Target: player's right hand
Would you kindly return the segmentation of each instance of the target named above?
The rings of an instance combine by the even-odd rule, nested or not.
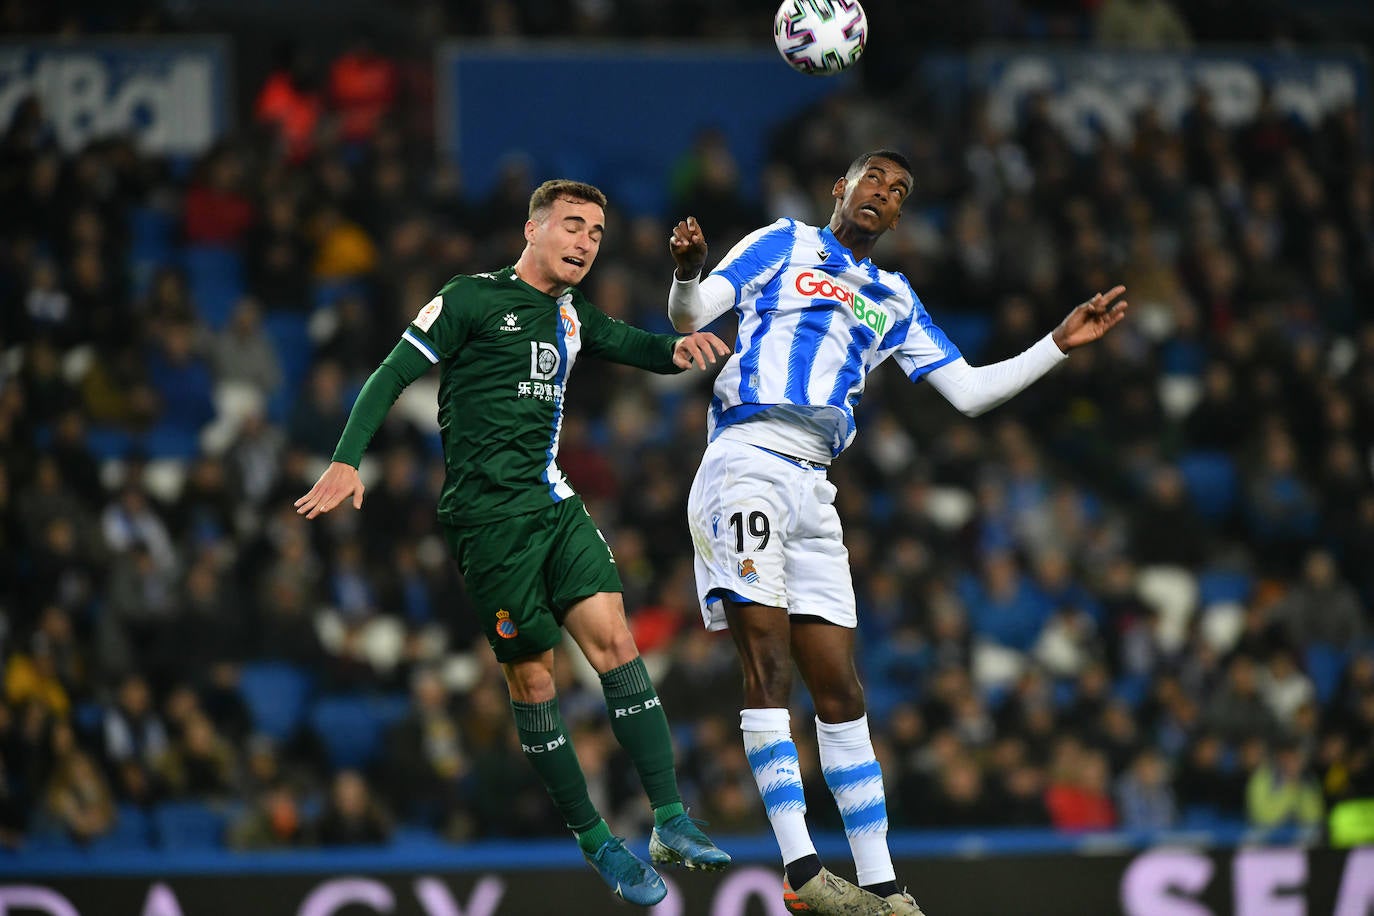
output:
[[[671,253],[677,265],[677,277],[682,280],[689,280],[699,275],[704,265],[708,249],[701,227],[694,217],[689,216],[675,226],[669,240]]]
[[[343,462],[333,461],[308,492],[294,503],[299,515],[305,515],[308,520],[328,512],[346,500],[351,496],[354,509],[361,509],[365,487],[359,477],[357,469]]]

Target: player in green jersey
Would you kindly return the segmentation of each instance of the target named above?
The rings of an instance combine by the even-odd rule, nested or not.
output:
[[[601,677],[614,735],[632,758],[655,813],[650,849],[652,861],[717,871],[731,861],[686,814],[678,793],[668,721],[626,622],[620,580],[609,548],[556,462],[567,376],[581,353],[663,374],[712,364],[731,350],[713,334],[656,335],[614,320],[592,306],[577,288],[597,256],[605,225],[603,193],[588,184],[561,180],[543,183],[531,196],[523,253],[515,265],[491,273],[454,277],[420,312],[358,395],[329,467],[295,507],[310,519],[348,502],[361,509],[364,489],[356,470],[365,448],[401,391],[435,364],[440,365],[439,421],[447,470],[438,515],[506,679],[521,745],[590,863],[618,896],[647,907],[664,898],[667,887],[654,868],[626,849],[594,807],[556,701],[553,650],[566,628]]]

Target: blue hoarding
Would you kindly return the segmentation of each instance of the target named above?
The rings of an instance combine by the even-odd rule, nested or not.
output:
[[[15,39],[0,43],[0,127],[9,123],[17,107],[29,96],[37,97],[62,149],[76,151],[92,140],[116,134],[132,134],[142,151],[156,155],[192,155],[202,152],[230,128],[228,62],[225,41],[212,37],[182,37],[165,39]]]
[[[746,194],[756,195],[769,129],[821,98],[848,85],[853,77],[811,78],[790,70],[774,50],[680,45],[514,45],[507,47],[453,43],[443,46],[437,57],[436,125],[442,147],[458,162],[468,189],[481,196],[490,190],[509,156],[526,157],[537,180],[558,176],[590,181],[603,187],[619,205],[632,211],[662,212],[671,169],[703,129],[718,128],[728,139]]]
[[[1235,127],[1253,120],[1267,94],[1277,111],[1314,127],[1330,112],[1354,103],[1368,115],[1370,94],[1369,65],[1365,55],[1357,49],[1291,52],[1240,48],[1197,50],[1186,53],[1083,50],[1042,51],[1008,48],[985,48],[968,57],[928,61],[927,74],[936,81],[985,92],[993,122],[1005,128],[1013,125],[1031,95],[1046,95],[1051,116],[1079,150],[1091,148],[1100,134],[1124,143],[1132,136],[1137,116],[1144,108],[1154,108],[1165,126],[1176,126],[1192,105],[1199,89],[1210,96],[1216,118],[1223,127]]]

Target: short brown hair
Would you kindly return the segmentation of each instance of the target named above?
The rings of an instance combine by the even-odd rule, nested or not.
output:
[[[532,194],[529,203],[529,219],[538,221],[544,217],[556,199],[566,199],[577,202],[587,202],[596,204],[604,209],[607,202],[604,193],[593,185],[568,179],[556,179],[543,182]]]

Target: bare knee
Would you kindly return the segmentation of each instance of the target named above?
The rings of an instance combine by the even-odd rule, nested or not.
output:
[[[556,694],[553,672],[553,653],[550,651],[541,655],[502,664],[502,668],[505,675],[512,700],[525,703],[539,703],[554,699]]]
[[[812,689],[812,699],[817,717],[823,722],[833,724],[853,721],[862,717],[865,713],[865,704],[863,691],[859,681],[855,679],[827,682],[820,690]]]

